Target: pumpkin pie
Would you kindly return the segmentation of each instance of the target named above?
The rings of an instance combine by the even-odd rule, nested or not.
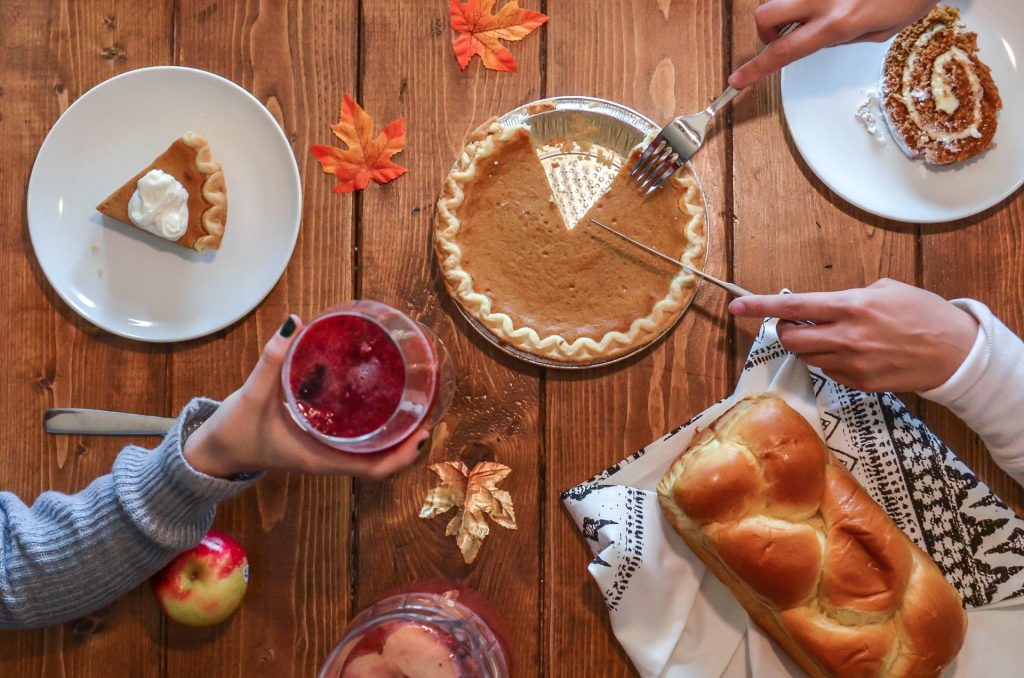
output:
[[[147,232],[155,233],[181,246],[199,251],[219,249],[226,225],[227,209],[226,183],[221,166],[213,160],[210,148],[205,138],[190,132],[177,139],[149,165],[117,189],[96,207],[98,211],[110,217],[137,227]],[[135,194],[144,190],[142,185],[151,180],[159,184],[155,190],[163,190],[169,183],[182,207],[187,207],[187,215],[181,210],[182,224],[170,230],[157,228],[139,219],[132,220],[133,196],[137,202],[142,199]],[[139,208],[133,209],[138,214]]]
[[[706,211],[699,182],[687,165],[660,189],[646,196],[628,173],[641,149],[635,149],[610,186],[577,224],[564,223],[528,129],[492,124],[475,133],[446,180],[438,204],[434,239],[445,284],[457,303],[502,342],[535,355],[570,364],[590,364],[627,354],[655,340],[678,319],[692,296],[697,280],[690,274],[619,239],[590,222],[592,217],[666,254],[699,268],[706,252]]]

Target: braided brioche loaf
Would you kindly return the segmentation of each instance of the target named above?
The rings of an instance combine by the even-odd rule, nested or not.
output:
[[[960,598],[930,557],[913,544],[826,448],[822,440],[802,416],[777,397],[763,394],[742,400],[698,436],[670,468],[658,486],[659,501],[668,519],[693,551],[728,586],[753,619],[783,647],[804,670],[813,677],[938,676],[960,649],[967,625]]]

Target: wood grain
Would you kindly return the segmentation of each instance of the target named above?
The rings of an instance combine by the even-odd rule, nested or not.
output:
[[[1019,336],[1024,336],[1024,287],[1020,284],[1024,277],[1024,194],[1020,191],[1005,203],[973,219],[941,226],[923,225],[923,286],[949,298],[971,297],[986,303],[999,318]],[[1020,514],[1024,514],[1024,489],[996,466],[978,436],[944,408],[927,402],[922,411],[924,419],[938,436],[943,440],[1006,502]]]
[[[615,463],[727,394],[727,353],[722,294],[705,286],[684,318],[667,339],[639,357],[618,366],[572,374],[549,371],[546,378],[545,423],[547,483],[545,529],[545,605],[544,658],[548,674],[558,676],[630,675],[633,671],[613,635],[600,593],[586,569],[590,553],[562,506],[558,493]],[[724,86],[723,18],[719,1],[606,3],[598,0],[578,0],[572,3],[550,3],[548,94],[586,94],[624,103],[662,123],[681,113],[702,109]],[[705,188],[711,213],[709,271],[723,275],[726,269],[726,240],[722,217],[727,211],[724,175],[727,130],[720,129],[693,162]]]
[[[464,322],[440,284],[429,241],[437,192],[467,133],[489,117],[545,95],[582,94],[622,101],[660,122],[703,106],[724,87],[726,74],[759,48],[752,17],[758,0],[528,0],[522,5],[548,12],[551,22],[511,48],[519,64],[518,74],[487,72],[477,60],[461,72],[452,54],[447,2],[369,0],[6,0],[0,7],[0,206],[8,216],[9,236],[0,240],[3,281],[0,324],[13,357],[0,389],[5,462],[0,468],[0,486],[30,501],[46,488],[74,492],[108,469],[123,440],[45,437],[38,422],[45,407],[73,405],[172,414],[196,394],[224,397],[242,383],[267,340],[291,311],[308,318],[344,299],[373,297],[407,311],[437,332],[450,349],[460,380],[455,405],[433,435],[429,455],[385,484],[277,475],[221,508],[215,526],[239,538],[249,553],[254,577],[244,605],[232,620],[214,629],[193,630],[164,621],[145,586],[85,619],[39,631],[0,633],[0,676],[313,676],[354,613],[387,592],[422,578],[441,577],[468,584],[493,602],[510,624],[515,676],[622,676],[635,674],[612,634],[600,592],[585,569],[590,553],[563,508],[558,495],[729,393],[757,323],[731,323],[722,293],[704,286],[679,326],[653,349],[618,366],[573,374],[532,369],[495,350]],[[212,70],[240,84],[266,105],[290,138],[304,180],[303,228],[287,274],[253,315],[205,340],[154,348],[113,338],[78,318],[53,292],[35,261],[25,220],[25,192],[35,153],[59,113],[91,86],[124,70],[165,62]],[[882,276],[918,283],[948,297],[981,298],[1017,333],[1024,331],[1024,197],[1020,194],[975,219],[931,228],[885,222],[848,206],[811,175],[786,134],[775,78],[741,95],[695,160],[711,209],[709,269],[756,291],[838,289],[867,284]],[[493,529],[475,565],[465,566],[441,519],[428,522],[415,517],[433,478],[427,464],[453,458],[495,459],[514,468],[505,485],[515,500],[519,530]],[[335,142],[329,131],[344,92],[352,93],[380,125],[405,115],[408,146],[396,160],[410,168],[406,177],[355,196],[334,194],[307,147]],[[996,468],[975,435],[942,408],[914,402],[932,428],[1018,512],[1024,511],[1024,490]]]
[[[112,9],[109,2],[4,2],[1,8],[0,122],[4,179],[0,201],[8,222],[8,235],[0,246],[4,275],[2,328],[9,346],[18,346],[18,358],[10,361],[0,400],[7,414],[2,424],[7,462],[0,469],[0,487],[14,491],[30,503],[44,489],[76,492],[107,471],[121,443],[114,439],[44,436],[40,420],[46,407],[78,406],[161,413],[166,406],[166,349],[115,338],[81,320],[57,297],[40,270],[30,245],[24,207],[28,178],[34,157],[47,131],[69,104],[97,83],[126,70],[165,60],[171,3],[153,3],[145,9],[128,3]],[[0,634],[0,675],[140,675],[157,671],[161,663],[160,616],[144,586],[85,619],[35,632]]]
[[[733,104],[734,247],[733,272],[736,282],[755,292],[774,293],[786,286],[793,291],[829,291],[862,286],[884,277],[915,283],[915,226],[886,221],[850,206],[828,190],[809,170],[790,139],[782,113],[777,74],[743,93]],[[737,67],[761,49],[752,16],[758,0],[737,0],[733,1],[732,66]],[[737,323],[735,359],[740,366],[750,346],[759,322],[745,320]],[[850,133],[858,131],[851,113]]]
[[[306,317],[351,295],[352,198],[331,194],[331,180],[322,176],[307,147],[330,140],[329,124],[337,119],[336,83],[355,80],[356,55],[347,39],[357,34],[357,3],[326,1],[288,3],[282,0],[213,3],[185,0],[178,2],[175,61],[218,73],[245,87],[270,110],[292,143],[304,181],[303,229],[286,275],[252,316],[209,339],[176,347],[172,365],[174,407],[179,407],[197,393],[221,398],[242,384],[265,344],[291,311]],[[167,676],[196,675],[214,671],[218,675],[313,675],[340,636],[348,613],[350,486],[348,479],[273,475],[252,491],[221,507],[215,526],[237,537],[247,550],[253,574],[243,607],[229,622],[213,629],[196,630],[169,624],[167,632]]]
[[[537,676],[540,619],[539,576],[539,510],[542,461],[539,448],[538,417],[538,374],[487,345],[459,316],[437,279],[430,237],[435,202],[443,180],[463,145],[463,137],[487,119],[540,96],[541,36],[533,35],[511,47],[520,68],[516,74],[485,71],[478,60],[460,72],[452,51],[446,3],[395,3],[388,0],[363,0],[361,101],[381,125],[403,114],[407,124],[407,148],[396,160],[409,168],[409,174],[386,186],[372,186],[361,195],[360,228],[360,295],[396,305],[435,330],[449,348],[457,370],[458,392],[453,409],[434,434],[429,456],[384,484],[358,483],[356,608],[363,608],[386,591],[421,578],[440,577],[467,584],[491,600],[510,624],[510,643],[516,675]],[[465,457],[470,464],[487,457],[512,467],[512,474],[502,485],[513,497],[519,528],[513,532],[494,525],[473,567],[464,565],[454,540],[443,536],[446,518],[427,522],[416,515],[435,478],[427,469],[428,463]],[[540,3],[533,1],[521,4],[536,9]]]

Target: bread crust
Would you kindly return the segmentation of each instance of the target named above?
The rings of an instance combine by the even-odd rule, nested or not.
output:
[[[812,678],[859,676],[938,676],[962,646],[967,620],[959,596],[929,557],[908,539],[830,452],[810,425],[781,399],[767,393],[741,400],[696,437],[665,474],[657,488],[661,508],[668,521],[705,565],[725,584],[748,613]],[[687,499],[723,472],[714,460],[749,458],[760,468],[776,463],[781,449],[793,452],[773,477],[761,471],[758,487],[736,486],[751,496],[735,498],[731,503],[707,500],[695,519],[682,506],[701,507],[699,501]],[[715,536],[738,525],[761,522],[784,536],[812,528],[819,533],[819,549],[810,540],[752,539],[744,566],[759,566],[767,570],[748,580],[738,575],[715,546]],[[802,515],[789,500],[797,487],[775,488],[771,485],[803,485],[804,498],[816,494],[816,507]],[[809,563],[822,562],[820,571],[798,560],[799,553],[772,554],[773,549],[795,549],[802,548]],[[743,558],[742,546],[737,544],[728,559]],[[820,477],[806,466],[817,464],[821,467]]]

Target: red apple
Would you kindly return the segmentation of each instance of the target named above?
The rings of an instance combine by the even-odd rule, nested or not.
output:
[[[249,577],[249,566],[245,552],[237,542],[227,535],[210,530],[195,547],[180,554],[151,580],[153,590],[164,613],[173,620],[192,626],[208,626],[219,623],[231,615],[239,605],[245,593]]]

